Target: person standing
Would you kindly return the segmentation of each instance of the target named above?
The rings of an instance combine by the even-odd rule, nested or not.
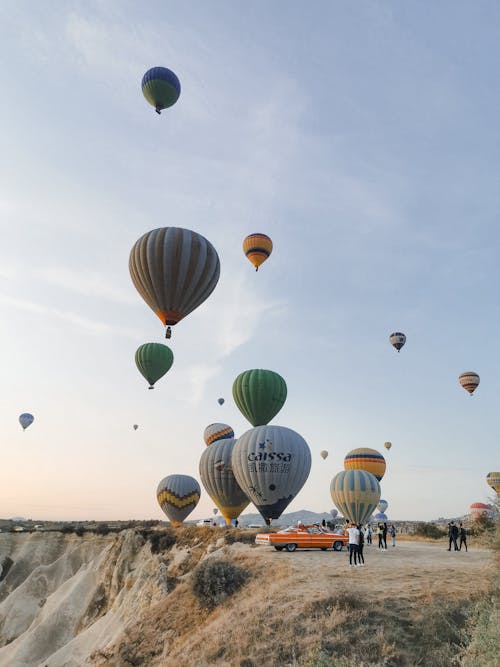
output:
[[[467,546],[467,537],[466,530],[464,527],[462,522],[460,522],[459,525],[459,550],[463,549],[462,548],[462,545],[466,546],[465,547],[466,552],[468,551]]]
[[[369,524],[366,531],[367,544],[370,545],[372,544],[372,532],[371,527]]]
[[[364,557],[363,553],[364,541],[364,534],[361,523],[360,525],[359,523],[357,527],[359,532],[358,553],[358,563],[360,566],[364,566]]]
[[[346,529],[348,535],[349,555],[349,562],[350,566],[357,566],[357,558],[359,546],[359,542],[360,532],[354,523],[355,522],[351,522],[350,527]],[[354,557],[354,564],[353,561],[353,555]]]
[[[384,549],[387,550],[387,533],[388,531],[387,524],[388,523],[384,522],[383,527],[383,535]]]
[[[458,527],[453,523],[455,522],[451,522],[451,539],[454,546],[454,551],[458,551],[457,539],[459,535],[459,531]]]
[[[391,525],[390,530],[390,534],[392,541],[392,546],[395,547],[396,530],[394,525]]]
[[[454,522],[449,522],[448,525],[448,534],[449,544],[448,551],[451,551],[452,539],[452,523]]]
[[[383,549],[383,528],[382,524],[378,524],[377,532],[378,540],[378,547],[379,549]]]

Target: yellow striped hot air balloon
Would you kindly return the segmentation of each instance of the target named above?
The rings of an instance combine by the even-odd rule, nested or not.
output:
[[[174,474],[166,477],[160,481],[157,490],[157,499],[161,508],[174,526],[179,526],[197,505],[200,498],[201,490],[197,481],[190,476],[178,474]]]
[[[386,468],[386,464],[384,456],[376,450],[368,448],[358,448],[351,451],[345,456],[344,463],[344,468],[347,470],[357,469],[366,471],[374,475],[379,482],[383,478]]]
[[[256,271],[258,271],[259,266],[268,259],[273,249],[273,244],[271,238],[262,233],[253,233],[246,237],[243,242],[243,251],[248,259],[255,267]]]
[[[489,472],[487,475],[486,480],[489,486],[494,489],[496,493],[500,493],[500,472]]]
[[[373,513],[380,499],[381,492],[380,485],[375,476],[370,473],[363,470],[345,470],[340,472],[331,480],[330,491],[333,502],[344,517],[357,524],[364,523],[369,516]]]

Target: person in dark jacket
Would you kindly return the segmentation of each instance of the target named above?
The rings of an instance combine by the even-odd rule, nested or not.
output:
[[[460,522],[459,525],[459,550],[463,549],[462,548],[462,545],[466,546],[465,547],[466,552],[468,551],[467,546],[467,534],[462,522]]]
[[[454,551],[458,551],[457,539],[459,535],[459,530],[458,528],[452,520],[449,525],[449,546],[448,550],[451,551],[451,547],[453,543]]]
[[[359,531],[358,554],[358,564],[362,566],[364,566],[364,557],[363,553],[364,541],[364,533],[361,524],[358,524],[357,527]]]
[[[388,531],[387,524],[388,523],[384,522],[383,527],[383,535],[384,549],[387,550],[387,533]]]

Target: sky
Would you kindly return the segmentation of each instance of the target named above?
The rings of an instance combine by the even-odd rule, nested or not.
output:
[[[292,428],[306,438],[312,453],[312,473],[288,510],[329,511],[333,506],[328,487],[348,451],[359,446],[383,449],[388,467],[381,485],[390,519],[424,520],[465,514],[470,503],[492,499],[485,474],[500,467],[498,252],[500,245],[499,207],[500,7],[496,2],[317,2],[309,8],[296,1],[233,3],[92,0],[44,3],[6,0],[0,5],[0,232],[0,340],[2,379],[0,386],[0,516],[66,520],[164,518],[155,498],[159,480],[177,472],[197,477],[205,425],[218,420],[232,425],[238,437],[250,427],[232,400],[232,384],[238,373],[251,368],[270,368],[286,378],[289,398],[272,423]],[[164,342],[162,325],[135,290],[128,271],[129,249],[143,233],[161,226],[186,227],[205,235],[218,250],[222,275],[211,297],[173,329],[174,366],[151,392],[134,365],[135,349],[144,342]],[[158,116],[140,92],[143,73],[158,64],[176,72],[183,88],[178,103]],[[241,250],[244,236],[259,231],[273,238],[273,254],[257,274]],[[457,383],[461,371],[479,372],[482,382],[472,398]],[[204,491],[191,520],[210,516],[214,503]],[[408,341],[399,355],[387,342],[391,331],[404,331]],[[35,414],[35,423],[23,433],[17,419],[22,411]]]

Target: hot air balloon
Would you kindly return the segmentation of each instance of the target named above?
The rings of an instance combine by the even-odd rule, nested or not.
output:
[[[133,427],[134,430],[137,430],[138,429],[138,425],[136,424],[134,424]]]
[[[171,338],[171,328],[205,301],[216,287],[220,273],[220,262],[216,250],[208,240],[201,235],[188,229],[173,227],[166,227],[150,231],[137,240],[130,253],[129,268],[132,280],[140,295],[167,327],[166,337]]]
[[[218,509],[216,506],[214,509],[213,507],[213,511],[212,509],[214,515],[217,515],[218,511]]]
[[[339,510],[348,520],[357,524],[363,523],[374,511],[380,498],[380,486],[375,476],[368,472],[356,469],[354,470],[345,470],[338,473],[331,481],[330,490],[332,500]]]
[[[399,332],[393,332],[389,337],[389,342],[399,353],[401,349],[404,345],[406,341],[406,334]]]
[[[475,390],[480,382],[480,378],[478,374],[474,372],[463,372],[459,377],[459,383],[468,393],[472,395]]]
[[[161,114],[161,110],[169,107],[176,103],[180,95],[181,90],[180,81],[173,71],[164,67],[155,67],[150,69],[144,74],[141,85],[143,94],[147,100],[155,109],[158,114]]]
[[[135,361],[138,369],[143,376],[149,383],[149,389],[154,389],[154,384],[162,377],[166,374],[173,364],[173,353],[168,346],[158,343],[147,343],[140,346],[135,353]]]
[[[280,411],[285,402],[287,394],[287,387],[285,381],[278,373],[269,370],[255,369],[242,372],[234,381],[232,391],[234,400],[240,411],[253,426],[265,425]]]
[[[334,520],[336,518],[338,514],[338,510],[336,509],[332,509],[330,512],[331,515]]]
[[[24,413],[19,416],[19,421],[23,429],[24,430],[30,426],[33,422],[34,420],[34,416],[28,413]]]
[[[487,480],[488,485],[494,489],[496,493],[500,493],[500,472],[489,472],[486,477],[486,482]]]
[[[207,426],[204,432],[204,439],[207,446],[213,443],[223,439],[229,439],[234,438],[234,433],[233,429],[229,425],[222,423],[214,423]]]
[[[260,233],[253,233],[246,237],[243,242],[243,251],[250,262],[255,266],[255,270],[258,271],[259,266],[269,258],[273,248],[273,244],[271,239],[267,235]]]
[[[250,500],[240,487],[233,472],[231,458],[236,439],[222,439],[204,450],[200,460],[199,470],[202,483],[206,491],[220,510],[226,524],[230,526],[231,520],[236,519],[248,505]]]
[[[223,405],[225,401],[225,399],[221,397],[222,398],[218,398],[218,403],[219,405]]]
[[[196,480],[190,476],[179,474],[174,474],[166,477],[160,481],[157,490],[157,499],[160,506],[163,511],[174,526],[180,525],[196,506],[199,501],[201,493],[200,486]]]
[[[380,512],[376,514],[375,513],[374,519],[377,521],[387,521],[388,519],[387,515],[385,513],[381,512]]]
[[[320,452],[320,456],[325,460],[328,456],[328,452],[329,451],[323,450]]]
[[[487,518],[491,515],[491,506],[480,502],[470,504],[470,513],[473,520],[477,520],[484,517]]]
[[[390,442],[386,442],[385,441],[384,446],[387,450],[390,450],[392,446],[392,443]]]
[[[311,468],[311,455],[309,447],[301,435],[286,427],[269,425],[263,425],[249,430],[239,438],[233,448],[232,461],[233,471],[237,481],[243,491],[252,501],[269,526],[272,519],[277,519],[298,493],[307,479]]]
[[[382,499],[381,498],[377,506],[379,512],[385,512],[388,506],[388,502],[386,500]]]
[[[363,470],[372,473],[380,482],[383,477],[386,469],[386,464],[385,459],[381,453],[373,449],[367,448],[358,448],[351,451],[345,456],[344,463],[344,467],[346,470],[353,469]]]

